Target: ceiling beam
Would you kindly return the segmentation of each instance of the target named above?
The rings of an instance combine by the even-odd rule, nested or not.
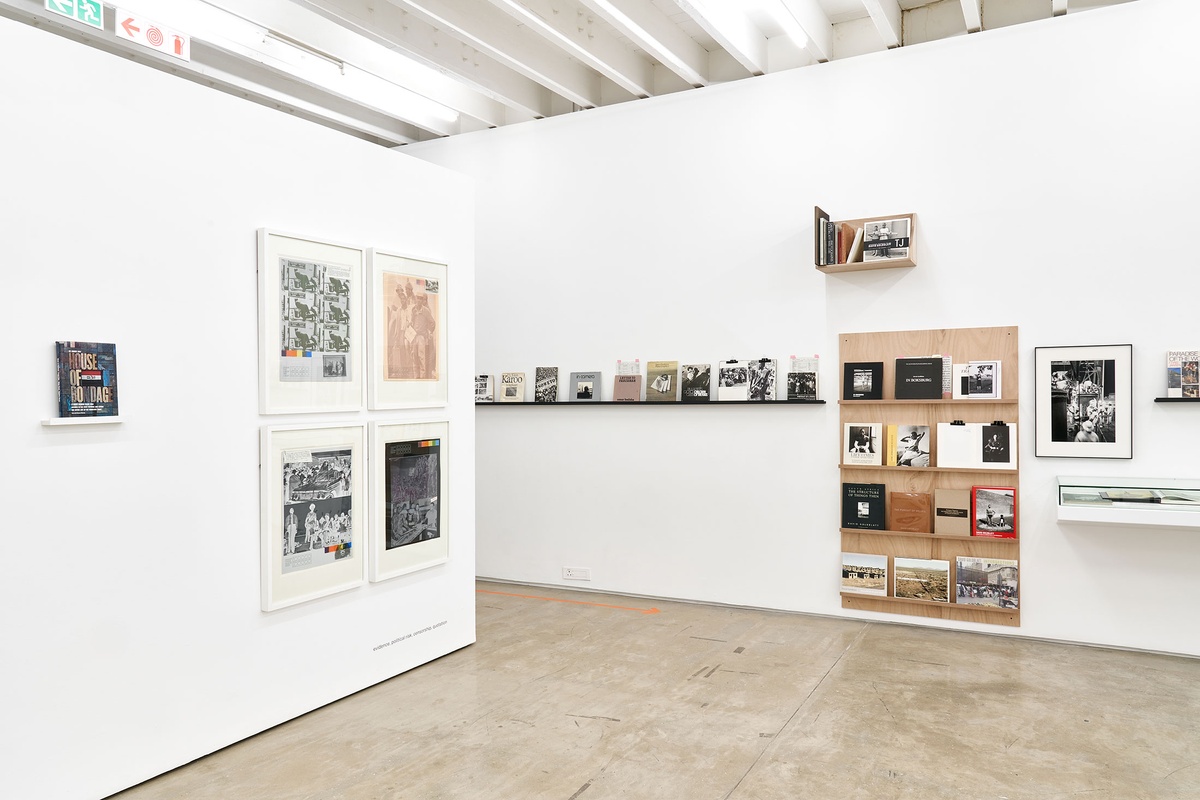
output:
[[[209,4],[332,57],[460,113],[471,116],[489,125],[503,125],[505,114],[502,104],[464,85],[459,81],[380,44],[367,39],[335,22],[293,3],[276,0],[204,0]],[[166,14],[179,0],[141,0],[143,5],[158,4]],[[154,17],[148,9],[145,15]]]
[[[1066,15],[1068,8],[1068,0],[1052,0],[1052,16],[1057,16]]]
[[[693,87],[700,87],[710,84],[707,51],[685,33],[648,0],[581,0],[584,6],[605,20],[650,55]]]
[[[790,13],[806,36],[808,41],[805,47],[814,59],[820,62],[832,61],[833,40],[834,36],[833,27],[826,13],[816,0],[780,0],[786,12]]]
[[[654,76],[651,62],[595,28],[593,15],[584,8],[565,0],[489,0],[492,4],[519,22],[528,26],[554,44],[560,47],[636,97],[648,97],[654,94]]]
[[[578,106],[590,108],[602,105],[601,84],[598,74],[551,45],[526,27],[520,27],[506,14],[478,0],[386,0],[436,28],[452,32],[455,36]]]
[[[389,3],[380,3],[373,0],[295,0],[319,14],[389,48],[403,52],[442,71],[453,74],[476,90],[531,118],[551,116],[549,90],[540,84],[510,68],[465,42],[452,36],[450,31],[441,30]]]
[[[961,0],[962,9],[966,30],[969,34],[982,31],[982,0]]]
[[[889,49],[902,46],[902,12],[897,0],[862,0],[862,1],[884,44]]]
[[[763,33],[736,5],[725,0],[676,0],[678,6],[753,75],[764,75],[768,69],[767,39]]]

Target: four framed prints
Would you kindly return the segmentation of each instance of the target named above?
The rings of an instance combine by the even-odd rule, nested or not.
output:
[[[259,345],[260,413],[266,415],[343,413],[370,410],[420,409],[447,406],[447,266],[440,263],[263,229],[258,230]],[[260,529],[262,610],[271,611],[447,562],[449,557],[447,420],[344,422],[324,420],[304,425],[262,427],[260,443]]]

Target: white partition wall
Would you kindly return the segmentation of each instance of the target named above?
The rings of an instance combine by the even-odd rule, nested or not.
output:
[[[888,615],[874,618],[1200,655],[1200,627],[1185,623],[1200,540],[1195,532],[1059,525],[1054,508],[1057,474],[1200,478],[1199,407],[1153,403],[1164,390],[1164,351],[1196,344],[1194,256],[1185,243],[1200,209],[1192,103],[1200,55],[1191,40],[1200,9],[1185,0],[1141,1],[523,125],[410,146],[407,151],[475,177],[478,194],[478,372],[603,369],[609,382],[617,358],[699,360],[821,354],[824,407],[600,408],[486,408],[478,410],[479,574],[491,577],[839,615],[839,536],[837,335],[842,332],[1018,325],[1021,351],[1021,622],[1018,630]],[[1127,461],[1035,458],[1033,444],[1035,345],[1134,344],[1134,459]],[[920,239],[917,268],[825,276],[812,267],[812,206],[839,218],[916,212]],[[589,584],[563,580],[562,567],[590,568]]]
[[[0,18],[0,148],[5,153],[0,210],[5,309],[0,319],[6,355],[0,414],[7,494],[0,565],[0,658],[6,688],[0,698],[0,796],[95,800],[473,642],[474,638],[474,413],[470,405],[474,339],[474,215],[471,181],[457,174]],[[256,230],[263,227],[448,263],[450,403],[445,409],[267,417],[257,414]],[[450,553],[445,564],[266,614],[259,609],[259,427],[266,423],[450,420]],[[40,420],[55,416],[53,343],[61,338],[117,343],[120,424],[45,428]]]

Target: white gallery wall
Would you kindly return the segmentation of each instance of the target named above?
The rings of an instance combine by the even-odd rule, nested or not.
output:
[[[0,148],[5,154],[0,209],[5,308],[0,324],[6,351],[0,418],[7,496],[0,564],[0,657],[5,685],[0,702],[0,797],[97,799],[474,642],[474,418],[471,393],[474,338],[474,203],[470,181],[458,174],[0,18]],[[262,417],[257,412],[256,230],[262,227],[448,263],[450,404],[445,409]],[[450,560],[444,565],[270,613],[259,610],[259,430],[262,425],[326,421],[450,419]],[[55,416],[54,342],[63,338],[117,343],[120,425],[47,428],[40,421]],[[287,764],[262,764],[261,777],[267,786]]]
[[[608,399],[616,359],[716,362],[721,359],[820,354],[823,406],[589,407],[485,407],[477,409],[478,569],[481,576],[1200,655],[1200,627],[1190,621],[1200,531],[1070,526],[1056,522],[1056,475],[1200,477],[1200,407],[1152,402],[1165,392],[1164,351],[1200,343],[1193,307],[1200,285],[1187,237],[1200,214],[1194,100],[1200,53],[1192,41],[1200,6],[1185,0],[1142,1],[753,79],[408,147],[406,151],[474,177],[477,191],[477,372],[603,369]],[[838,333],[1016,324],[1020,329],[1021,628],[1017,629],[842,610],[839,602]],[[1134,459],[1126,461],[1034,457],[1034,346],[1111,343],[1134,345]],[[812,267],[813,205],[838,218],[917,212],[919,245],[917,268],[825,276]],[[563,581],[562,567],[590,568],[591,582]]]

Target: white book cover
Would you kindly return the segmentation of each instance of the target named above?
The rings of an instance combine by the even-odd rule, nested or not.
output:
[[[525,372],[502,372],[498,402],[524,402],[525,396]]]
[[[852,465],[881,466],[883,462],[883,423],[845,423],[844,431],[843,465]]]
[[[719,363],[717,401],[744,401],[749,399],[749,362],[744,360],[730,360]]]
[[[494,376],[490,375],[477,375],[475,378],[475,403],[485,402],[489,403],[495,401],[494,384]]]
[[[1001,362],[997,360],[979,360],[953,366],[952,398],[957,400],[982,399],[999,399],[1001,395]]]
[[[936,466],[943,468],[1016,470],[1018,446],[1017,423],[1011,422],[1001,425],[978,423],[957,424],[942,422],[937,423]]]

